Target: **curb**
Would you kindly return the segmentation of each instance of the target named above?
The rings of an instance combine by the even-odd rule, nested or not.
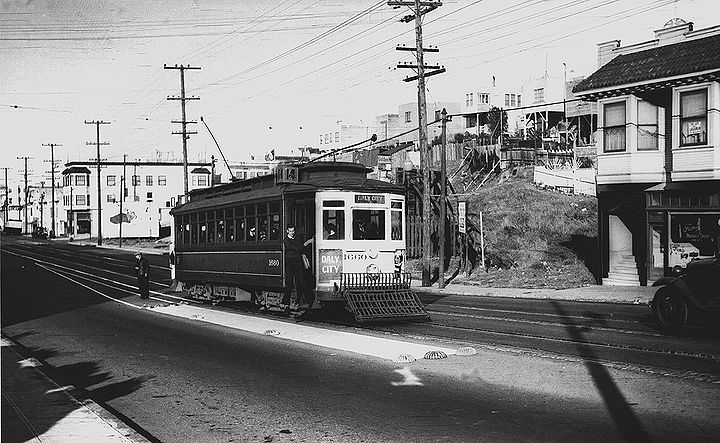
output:
[[[46,380],[52,385],[56,387],[53,390],[62,391],[67,395],[71,402],[75,404],[79,407],[85,407],[100,420],[108,425],[127,440],[134,443],[143,443],[152,441],[131,426],[126,423],[105,407],[90,398],[84,389],[80,389],[73,385],[60,386],[51,376],[54,370],[51,365],[34,357],[27,357],[19,351],[27,349],[22,345],[2,334],[2,340],[10,349],[14,353],[18,356],[18,361],[26,361]],[[32,427],[31,423],[25,422],[26,426]],[[86,399],[81,400],[82,396]]]

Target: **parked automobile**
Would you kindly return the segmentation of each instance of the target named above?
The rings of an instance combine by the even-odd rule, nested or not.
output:
[[[33,227],[32,236],[33,238],[46,239],[48,238],[48,233],[47,228],[39,226],[35,226]]]
[[[22,222],[19,220],[7,220],[3,229],[3,233],[9,235],[22,235]]]
[[[688,262],[686,269],[678,266],[673,269],[673,276],[661,278],[652,285],[659,288],[650,304],[655,319],[665,331],[677,332],[687,324],[689,318],[691,319],[700,314],[709,314],[713,316],[720,316],[720,253],[716,253],[714,257],[698,258]]]

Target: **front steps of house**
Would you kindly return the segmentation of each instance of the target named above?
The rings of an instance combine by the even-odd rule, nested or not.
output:
[[[634,256],[631,254],[623,254],[620,259],[609,272],[607,277],[602,280],[602,285],[615,286],[640,286],[639,276]]]

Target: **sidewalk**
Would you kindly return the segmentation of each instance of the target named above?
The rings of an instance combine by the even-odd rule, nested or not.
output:
[[[2,440],[9,442],[132,442],[147,442],[147,440],[92,400],[79,400],[71,394],[74,387],[57,385],[41,371],[42,364],[34,359],[25,359],[14,349],[12,341],[2,338]]]
[[[420,293],[431,294],[437,296],[462,295],[468,296],[522,298],[592,302],[620,303],[629,304],[646,304],[652,299],[657,288],[646,286],[613,286],[593,285],[576,288],[563,289],[541,288],[494,288],[450,283],[443,289],[439,289],[437,282],[429,287],[422,287],[419,279],[413,279],[413,289]]]

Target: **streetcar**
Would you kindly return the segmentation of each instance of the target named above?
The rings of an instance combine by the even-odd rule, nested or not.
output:
[[[192,191],[185,202],[173,209],[173,243],[170,258],[171,276],[176,290],[185,291],[188,296],[207,301],[235,300],[252,301],[262,309],[279,310],[287,284],[283,241],[286,227],[293,225],[300,240],[314,239],[307,248],[306,294],[310,290],[312,304],[306,309],[321,309],[328,306],[341,304],[351,311],[358,322],[389,319],[428,320],[428,316],[416,293],[411,289],[411,275],[406,269],[405,189],[394,184],[366,177],[372,169],[360,164],[345,162],[309,162],[281,165],[271,174]]]

